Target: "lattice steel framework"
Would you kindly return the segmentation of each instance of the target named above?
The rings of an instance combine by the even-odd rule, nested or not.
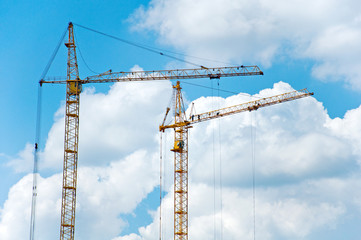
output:
[[[175,130],[174,138],[174,147],[172,150],[174,153],[174,240],[188,240],[188,127],[181,126],[173,129]],[[174,109],[175,123],[180,122],[184,122],[186,118],[185,118],[183,102],[181,92],[181,88],[178,80],[176,87],[175,85],[174,88],[176,89],[174,99]]]
[[[77,171],[78,153],[79,123],[79,97],[81,90],[81,85],[79,82],[79,77],[73,31],[73,24],[69,22],[68,31],[69,35],[68,40],[65,44],[68,49],[67,83],[66,84],[66,102],[65,125],[64,156],[63,174],[62,195],[61,220],[60,239],[63,240],[68,239],[73,240],[74,238],[75,215],[76,199]]]

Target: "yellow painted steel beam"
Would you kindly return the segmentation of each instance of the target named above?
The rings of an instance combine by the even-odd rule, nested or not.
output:
[[[87,77],[79,81],[83,84],[92,83],[124,82],[140,81],[163,80],[186,79],[211,78],[229,77],[236,76],[246,76],[263,75],[263,73],[258,66],[245,66],[241,65],[243,66],[227,67],[204,68],[190,69],[160,70],[152,71],[119,72],[114,72],[108,71],[102,74]],[[67,81],[64,79],[57,79],[47,79],[41,80],[41,84],[45,83],[60,84],[65,84]]]
[[[294,91],[260,99],[241,104],[215,110],[199,114],[189,116],[187,120],[173,123],[175,124],[165,125],[161,125],[159,128],[161,132],[168,128],[174,128],[184,126],[188,126],[196,123],[205,121],[226,116],[246,111],[253,111],[263,107],[269,106],[277,104],[302,98],[313,95],[314,94],[306,89],[301,89],[303,90]]]
[[[188,240],[188,127],[180,126],[174,129],[174,143],[175,141],[174,147],[172,150],[174,153],[174,240]],[[175,122],[183,122],[185,118],[183,102],[180,85],[178,81],[176,86],[172,87],[175,89],[174,104],[174,114]]]
[[[74,240],[75,220],[76,198],[77,174],[78,152],[79,126],[79,97],[81,90],[81,83],[79,83],[79,77],[74,39],[72,23],[69,23],[68,30],[68,42],[65,44],[68,49],[68,60],[66,90],[66,102],[65,125],[64,153],[63,172],[62,195],[61,216],[60,239],[63,240]]]

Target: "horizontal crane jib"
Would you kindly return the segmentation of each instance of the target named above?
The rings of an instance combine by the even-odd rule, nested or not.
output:
[[[263,75],[263,73],[258,66],[245,66],[230,67],[206,68],[206,67],[195,69],[181,69],[171,70],[149,71],[121,72],[114,72],[108,71],[105,73],[93,76],[90,76],[80,81],[82,84],[89,83],[123,82],[139,81],[162,80],[184,79],[207,78],[218,78],[223,77],[242,76]],[[45,83],[62,84],[66,83],[66,80],[58,80],[54,79],[52,80],[42,80],[41,83]]]
[[[257,100],[245,103],[224,108],[195,115],[191,115],[187,121],[182,122],[159,127],[160,131],[163,131],[168,128],[174,128],[182,126],[188,126],[196,123],[218,118],[225,116],[247,111],[253,111],[259,108],[273,105],[306,97],[312,95],[307,89],[303,89],[298,91],[294,91],[282,94],[264,98]]]

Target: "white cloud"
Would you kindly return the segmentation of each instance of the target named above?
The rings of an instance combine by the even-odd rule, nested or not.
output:
[[[8,194],[8,200],[4,204],[3,208],[0,209],[0,235],[1,239],[12,240],[25,238],[24,231],[14,231],[21,228],[25,229],[25,226],[29,226],[30,229],[30,224],[27,224],[30,217],[30,211],[27,211],[31,205],[31,200],[29,200],[31,195],[32,178],[30,174],[28,177],[23,179],[11,188]]]
[[[91,89],[87,89],[81,94],[80,112],[80,134],[77,201],[77,236],[85,236],[89,239],[97,239],[108,236],[118,236],[128,223],[120,215],[132,212],[142,200],[151,192],[158,183],[158,130],[157,125],[161,120],[172,89],[168,81],[149,83],[126,83],[114,84],[107,94],[96,93]],[[54,124],[49,132],[44,151],[40,153],[39,169],[41,174],[51,177],[39,178],[36,232],[38,239],[47,239],[58,236],[60,227],[61,183],[61,174],[53,174],[62,170],[64,131],[64,107],[61,107],[55,115]],[[0,220],[1,232],[0,239],[21,239],[28,235],[31,201],[31,178],[27,175],[11,189],[28,189],[29,194],[25,196],[19,195],[20,190],[10,194],[1,212]],[[16,159],[10,159],[9,163],[16,171],[32,172],[33,154],[29,143]],[[13,217],[14,212],[18,211],[13,205],[17,202],[21,210],[28,211],[27,216],[20,212]],[[12,226],[20,226],[15,222],[21,217],[21,231]]]
[[[156,32],[163,43],[173,46],[191,56],[199,56],[224,62],[237,62],[243,64],[261,64],[267,68],[279,57],[302,58],[314,60],[313,75],[324,81],[343,81],[349,86],[361,91],[360,75],[359,71],[361,64],[359,57],[361,50],[359,43],[361,39],[360,2],[355,0],[340,1],[336,0],[317,0],[307,3],[299,0],[289,1],[283,0],[275,1],[259,0],[255,1],[235,0],[203,0],[195,2],[188,0],[152,0],[148,6],[139,8],[131,18],[135,30],[143,31],[147,30]],[[214,62],[201,61],[195,58],[188,58],[189,61],[198,62],[202,65],[214,65]]]
[[[221,235],[221,220],[223,225],[222,233],[224,237],[230,239],[234,238],[253,239],[252,160],[251,125],[255,134],[256,194],[256,219],[257,235],[263,239],[315,239],[315,233],[321,229],[325,231],[336,228],[348,219],[355,218],[354,211],[360,211],[360,194],[350,192],[359,186],[359,170],[357,163],[361,153],[355,151],[360,140],[357,127],[353,132],[352,126],[360,121],[359,109],[350,111],[343,119],[330,119],[322,104],[313,98],[308,98],[261,109],[254,113],[244,113],[200,124],[190,129],[189,144],[190,185],[189,202],[189,238],[207,239]],[[224,99],[200,98],[194,101],[198,113],[209,110],[210,106],[224,107],[248,100],[246,95],[237,95]],[[154,239],[157,234],[159,215],[155,215],[153,223],[140,229],[140,235],[131,234],[118,239]],[[268,96],[293,90],[288,84],[279,82],[271,89],[262,90],[258,96]],[[171,200],[171,187],[164,201],[166,205],[162,210],[169,220],[173,209],[166,206]],[[222,212],[221,210],[219,182],[220,166],[222,170]],[[171,239],[173,225],[168,226],[165,239]],[[167,159],[172,162],[172,154]],[[219,160],[219,151],[223,152]],[[173,180],[167,176],[169,182]]]
[[[97,239],[102,238],[109,239],[120,234],[122,230],[126,227],[126,220],[121,217],[121,214],[131,213],[144,198],[151,192],[158,183],[158,154],[149,152],[144,150],[140,150],[122,159],[114,161],[107,167],[79,167],[78,172],[76,227],[76,235],[78,238]],[[0,212],[0,239],[8,240],[23,239],[28,237],[30,226],[32,175],[30,174],[23,178],[11,188],[8,198]],[[36,210],[36,229],[35,233],[36,239],[47,239],[57,237],[60,230],[61,188],[62,178],[62,174],[56,174],[46,178],[38,176],[38,190]]]
[[[322,227],[331,228],[339,223],[344,216],[346,211],[345,206],[334,201],[340,196],[332,195],[332,199],[316,201],[309,200],[301,195],[311,191],[317,197],[317,193],[308,188],[301,188],[296,185],[290,185],[281,189],[274,188],[268,189],[257,189],[255,213],[256,215],[256,233],[258,238],[267,239],[302,239],[309,236],[312,232]],[[197,184],[193,183],[190,188],[189,209],[189,238],[206,239],[223,236],[223,238],[232,239],[240,238],[245,239],[253,239],[253,219],[254,215],[253,208],[252,189],[233,188],[223,188],[222,193],[222,209],[219,204],[220,195],[216,195],[216,205],[213,204],[214,198],[214,190],[213,186],[199,183]],[[157,239],[159,226],[159,211],[154,218],[154,222],[147,226],[139,229],[140,235],[132,234],[117,238],[117,240],[136,239]],[[162,208],[163,216],[163,233],[164,239],[172,239],[172,232],[173,228],[172,221],[172,198],[169,193],[164,200]],[[292,193],[297,190],[301,190],[298,197]],[[164,219],[165,214],[167,221]]]
[[[112,162],[109,167],[85,167],[80,170],[78,179],[79,183],[78,193],[79,197],[78,204],[79,216],[77,220],[79,223],[78,227],[79,231],[78,233],[82,238],[93,239],[105,238],[106,239],[119,235],[126,225],[125,220],[120,217],[120,214],[131,213],[144,198],[151,192],[158,183],[158,155],[144,150],[140,150],[132,154],[121,160]]]
[[[24,146],[26,147],[18,153],[18,157],[14,159],[13,159],[7,164],[8,166],[13,168],[16,172],[29,172],[33,169],[34,155],[34,147],[32,144],[28,143]]]
[[[252,164],[253,156],[256,164],[256,214],[257,234],[264,239],[313,239],[313,234],[321,229],[337,228],[345,219],[354,219],[357,212],[361,212],[361,195],[354,190],[360,187],[360,170],[358,164],[361,154],[358,148],[361,141],[358,124],[361,117],[361,107],[348,112],[344,118],[330,119],[322,104],[312,97],[261,109],[252,113],[243,113],[199,124],[190,130],[189,142],[190,190],[189,196],[190,238],[208,238],[213,236],[215,221],[217,237],[221,235],[221,220],[223,236],[230,239],[241,236],[245,239],[252,239],[253,233]],[[170,83],[158,83],[143,84],[115,84],[106,95],[86,90],[82,96],[79,166],[76,232],[77,238],[97,239],[101,238],[121,240],[150,240],[158,238],[158,226],[159,212],[150,212],[154,221],[150,224],[139,228],[139,234],[135,232],[122,237],[122,230],[126,229],[127,221],[123,214],[131,214],[137,207],[158,184],[159,161],[158,124],[163,118],[165,109],[164,102],[168,104]],[[29,174],[12,187],[7,200],[0,212],[0,238],[5,240],[20,239],[28,236],[32,180]],[[39,178],[36,232],[39,240],[55,237],[59,235],[61,191],[61,173]],[[165,239],[172,239],[173,220],[172,215],[173,154],[169,150],[173,140],[172,131],[165,136],[166,150],[164,154],[164,188],[168,193],[163,200],[163,219]],[[62,116],[58,116],[48,136],[42,164],[60,173],[57,161],[62,161]],[[200,98],[194,101],[198,113],[209,110],[210,106],[219,107],[233,105],[250,100],[248,96],[241,94],[225,98]],[[268,96],[293,90],[288,84],[279,82],[271,89],[262,90],[257,96]],[[252,151],[252,132],[255,138],[254,155]],[[222,196],[220,188],[220,175],[222,175]],[[48,159],[44,157],[53,155],[55,159]]]
[[[193,180],[213,182],[213,170],[206,171],[203,166],[208,166],[212,169],[214,150],[222,152],[222,169],[227,173],[224,179],[225,183],[239,182],[247,185],[251,178],[252,147],[255,147],[255,156],[258,166],[256,170],[259,177],[259,184],[270,184],[275,179],[285,179],[293,181],[309,177],[331,176],[335,174],[343,174],[355,166],[357,156],[353,152],[349,139],[342,138],[336,135],[326,126],[332,122],[322,104],[310,97],[291,102],[261,109],[253,113],[244,113],[225,118],[217,122],[200,124],[191,130],[190,147],[190,159],[198,159],[190,163],[194,170]],[[288,84],[280,82],[274,85],[273,89],[262,90],[258,96],[269,96],[292,90]],[[221,108],[226,105],[231,106],[245,101],[245,96],[238,95],[223,100],[219,103]],[[195,101],[196,111],[203,112],[206,105],[210,106],[210,99],[201,98]],[[255,137],[255,146],[251,146],[251,138],[252,130]]]
[[[9,190],[8,198],[0,212],[0,238],[6,240],[24,239],[29,237],[30,224],[31,202],[33,178],[31,174],[24,177]],[[60,223],[60,207],[58,199],[59,199],[61,192],[59,191],[61,183],[61,175],[59,174],[46,179],[38,177],[38,188],[37,204],[36,221],[35,225],[37,229],[35,234],[37,239],[48,239],[54,237],[54,234],[49,233],[59,233],[58,221]]]
[[[354,109],[347,111],[343,119],[339,118],[336,118],[331,121],[327,122],[327,127],[331,129],[333,133],[334,134],[350,141],[349,143],[353,146],[353,149],[354,153],[360,156],[361,154],[361,149],[357,146],[360,146],[361,142],[360,135],[361,137],[361,127],[358,123],[361,118],[361,106],[356,109]],[[361,160],[359,156],[359,163],[360,164],[361,164]]]
[[[156,123],[160,123],[164,115],[164,111],[171,96],[171,89],[170,82],[166,81],[156,81],[158,82],[134,83],[117,83],[112,86],[108,93],[95,93],[94,88],[85,88],[85,91],[81,94],[80,101],[79,160],[80,164],[89,165],[106,165],[113,161],[125,156],[139,149],[149,149],[157,143],[158,139],[154,136],[157,132]],[[39,152],[39,170],[45,170],[59,171],[62,169],[64,142],[64,113],[65,109],[63,105],[55,114],[54,123],[49,132],[46,141],[44,150]],[[10,160],[8,165],[12,167],[19,172],[31,172],[33,169],[33,152],[31,144],[27,144],[24,149],[18,153],[18,157]],[[134,70],[141,70],[140,66],[134,66]]]

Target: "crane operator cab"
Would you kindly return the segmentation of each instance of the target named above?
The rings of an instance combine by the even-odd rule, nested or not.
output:
[[[81,93],[82,89],[82,85],[80,81],[70,81],[68,82],[69,84],[69,89],[68,91],[72,94],[73,94],[77,95]],[[79,80],[81,79],[76,79]]]
[[[182,140],[178,140],[180,141],[175,141],[174,146],[174,148],[170,150],[176,152],[181,152],[183,150],[184,146],[184,141]]]

